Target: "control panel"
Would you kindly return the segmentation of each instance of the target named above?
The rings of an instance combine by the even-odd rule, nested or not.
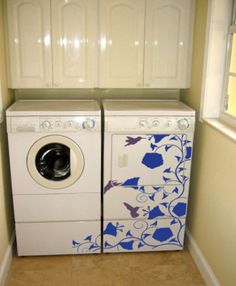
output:
[[[44,133],[57,132],[66,132],[89,131],[100,131],[100,121],[98,121],[96,117],[85,117],[79,116],[81,117],[10,117],[7,119],[11,122],[8,122],[8,132],[40,132]]]
[[[175,117],[177,116],[170,117],[163,116],[155,117],[152,116],[140,117],[122,116],[124,117],[116,116],[111,116],[105,119],[105,131],[110,132],[118,131],[119,132],[148,132],[146,133],[155,132],[190,132],[194,130],[195,121],[195,117],[188,116],[188,117],[181,116]]]

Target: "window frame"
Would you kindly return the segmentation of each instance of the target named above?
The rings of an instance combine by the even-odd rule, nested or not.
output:
[[[227,112],[226,108],[226,104],[228,104],[228,89],[230,73],[230,68],[232,52],[233,39],[233,35],[236,35],[236,0],[234,0],[233,3],[232,15],[231,20],[231,24],[228,29],[229,30],[228,35],[227,45],[226,56],[226,63],[225,67],[223,87],[220,109],[219,119],[220,119],[227,124],[235,128],[236,126],[236,116],[233,115]],[[236,73],[234,76],[236,79]]]

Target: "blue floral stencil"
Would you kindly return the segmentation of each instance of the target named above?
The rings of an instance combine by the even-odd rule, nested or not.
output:
[[[101,245],[100,240],[101,236],[100,234],[96,236],[94,235],[89,235],[84,238],[83,241],[73,240],[72,241],[72,248],[76,249],[77,251],[77,253],[93,253],[100,252],[101,250]]]
[[[184,225],[181,221],[179,222],[172,220],[168,220],[165,222],[165,226],[162,225],[160,220],[153,220],[149,222],[147,221],[140,220],[138,221],[133,221],[132,225],[126,223],[122,224],[119,222],[112,221],[105,224],[105,229],[103,233],[104,237],[104,250],[109,252],[113,250],[117,251],[121,251],[148,250],[146,249],[155,250],[164,246],[171,246],[177,249],[182,249],[183,245],[183,239],[180,234],[184,227]]]
[[[121,182],[114,181],[115,183],[108,182],[104,189],[104,194],[109,187],[110,192],[116,186],[132,189],[136,192],[136,200],[138,204],[123,201],[123,206],[126,210],[127,215],[127,219],[143,218],[144,229],[140,235],[133,235],[133,231],[138,225],[134,223],[133,228],[125,229],[125,226],[119,223],[109,222],[104,231],[104,245],[105,249],[112,249],[117,248],[117,251],[138,249],[144,247],[157,248],[161,245],[166,244],[174,245],[178,248],[183,246],[183,242],[179,236],[180,232],[185,228],[182,219],[186,217],[187,209],[186,184],[189,179],[189,167],[186,167],[185,163],[191,160],[192,152],[192,142],[188,140],[186,134],[161,134],[157,135],[146,135],[133,137],[128,135],[124,142],[125,148],[135,148],[136,145],[145,140],[149,146],[149,150],[145,150],[141,161],[136,164],[141,164],[147,168],[154,171],[165,165],[164,169],[161,169],[163,184],[150,186],[141,185],[142,180],[139,176],[128,178]],[[174,166],[165,166],[169,163],[164,162],[164,156],[168,156],[169,151],[175,162]],[[171,218],[169,226],[158,227],[158,221],[167,218]],[[112,241],[105,238],[113,236],[119,240]],[[145,197],[145,207],[140,207],[144,201]]]

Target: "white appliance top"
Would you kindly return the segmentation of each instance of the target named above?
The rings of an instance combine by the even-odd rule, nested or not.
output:
[[[81,116],[100,115],[100,106],[96,100],[17,100],[13,105],[8,108],[6,112],[7,116]]]
[[[105,100],[103,103],[104,108],[104,112],[106,116],[160,116],[195,116],[195,111],[183,103],[179,101],[173,100],[165,101],[167,100]]]

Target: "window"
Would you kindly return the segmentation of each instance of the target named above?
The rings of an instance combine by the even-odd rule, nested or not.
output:
[[[218,130],[236,141],[236,8],[236,0],[208,0],[208,10],[205,49],[203,76],[201,99],[200,120],[206,122],[214,127]],[[232,14],[234,16],[232,22]]]
[[[233,16],[232,23],[229,29],[229,35],[228,48],[227,59],[225,77],[224,92],[223,97],[224,95],[223,104],[223,111],[224,115],[229,116],[233,119],[235,119],[236,121],[236,30],[235,13],[235,9],[232,10],[234,11]]]

